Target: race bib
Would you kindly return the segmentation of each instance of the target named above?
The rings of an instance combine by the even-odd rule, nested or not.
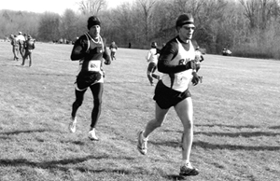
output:
[[[88,66],[88,71],[92,71],[99,72],[101,69],[101,61],[97,60],[99,61],[94,60],[90,60],[92,61],[89,61]]]

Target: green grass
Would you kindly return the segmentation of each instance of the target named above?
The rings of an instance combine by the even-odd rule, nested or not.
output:
[[[175,180],[178,173],[181,156],[181,149],[179,145],[182,130],[182,126],[173,109],[171,109],[164,124],[150,136],[149,151],[146,156],[140,155],[136,149],[136,133],[143,128],[154,115],[154,103],[152,99],[154,87],[149,86],[146,71],[145,50],[121,49],[116,54],[117,59],[109,66],[104,66],[106,77],[102,114],[97,125],[97,134],[101,138],[101,142],[92,142],[87,139],[90,122],[90,115],[92,107],[92,97],[89,90],[85,95],[85,100],[78,112],[78,128],[77,133],[71,135],[68,131],[68,126],[72,104],[74,100],[74,83],[78,67],[77,62],[70,61],[71,45],[42,44],[38,42],[33,54],[33,64],[32,68],[20,66],[20,62],[12,61],[11,45],[6,42],[0,42],[0,156],[0,181],[101,181],[154,181]],[[244,181],[277,181],[280,177],[280,80],[280,61],[206,55],[200,74],[204,76],[203,83],[191,88],[194,105],[195,125],[195,132],[191,160],[200,171],[200,175],[186,179],[193,181]]]

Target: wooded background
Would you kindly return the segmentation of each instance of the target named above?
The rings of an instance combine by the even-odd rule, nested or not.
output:
[[[83,33],[87,31],[86,25],[88,16],[96,15],[102,20],[102,36],[106,38],[108,44],[114,40],[119,47],[127,47],[130,42],[133,48],[150,48],[150,41],[156,41],[160,46],[176,35],[175,24],[176,19],[180,14],[188,12],[192,13],[195,19],[196,28],[193,39],[197,41],[200,47],[205,48],[207,53],[216,54],[220,54],[224,47],[229,48],[237,56],[280,59],[280,49],[278,45],[280,38],[280,4],[279,0],[135,0],[131,2],[122,4],[114,8],[108,9],[106,0],[82,0],[77,5],[79,9],[78,13],[68,8],[62,15],[53,12],[35,13],[22,11],[0,10],[0,38],[5,38],[12,34],[16,34],[20,31],[30,35],[39,41],[48,42],[61,39],[74,40]]]

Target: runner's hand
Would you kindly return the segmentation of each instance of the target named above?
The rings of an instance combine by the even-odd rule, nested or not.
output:
[[[199,82],[201,77],[195,72],[193,72],[193,76],[192,80],[193,86],[196,86]]]
[[[197,66],[196,62],[194,60],[190,60],[192,61],[187,62],[186,67],[187,69],[191,69],[196,70]]]

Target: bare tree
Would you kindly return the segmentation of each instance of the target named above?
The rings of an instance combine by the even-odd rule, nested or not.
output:
[[[49,41],[58,40],[60,37],[60,33],[59,29],[60,23],[60,17],[58,14],[50,13],[45,13],[42,17],[40,22],[38,30],[40,39],[45,41]]]
[[[241,5],[244,7],[244,13],[245,17],[247,17],[250,23],[250,28],[253,29],[257,27],[258,6],[258,2],[254,0],[240,0]]]
[[[61,25],[60,32],[61,30],[61,35],[68,40],[74,40],[75,37],[76,39],[78,28],[76,22],[77,24],[77,17],[74,11],[70,9],[66,9],[61,19]]]
[[[83,0],[79,2],[79,8],[82,14],[87,15],[98,15],[98,14],[101,10],[107,6],[107,1],[105,0]]]
[[[156,4],[157,0],[137,0],[137,2],[136,2],[139,6],[139,10],[141,15],[142,13],[142,20],[144,27],[145,40],[149,41],[150,37],[150,28],[152,25],[152,18],[154,5]]]
[[[240,0],[240,2],[244,9],[244,13],[245,17],[249,20],[250,24],[250,30],[252,31],[256,29],[265,30],[267,26],[268,27],[271,20],[279,15],[279,0]]]

